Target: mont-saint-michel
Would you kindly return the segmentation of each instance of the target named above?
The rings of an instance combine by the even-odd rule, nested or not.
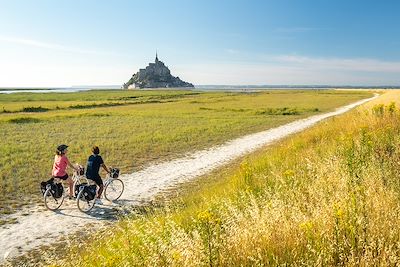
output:
[[[169,69],[163,62],[158,59],[158,56],[156,52],[155,62],[148,65],[145,69],[141,69],[131,77],[129,81],[123,85],[123,89],[144,88],[165,88],[188,87],[194,87],[192,83],[190,83],[183,81],[178,77],[172,76]]]

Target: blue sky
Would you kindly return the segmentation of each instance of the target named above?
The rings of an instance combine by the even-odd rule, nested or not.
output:
[[[0,87],[19,86],[54,86],[122,84],[128,80],[132,74],[153,60],[157,48],[160,59],[170,67],[172,74],[195,84],[319,84],[342,85],[400,85],[400,1],[338,0],[333,1],[321,0],[230,1],[226,0],[147,1],[63,0],[10,1],[0,0]]]

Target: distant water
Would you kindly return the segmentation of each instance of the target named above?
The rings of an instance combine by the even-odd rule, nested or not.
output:
[[[57,88],[53,89],[49,88],[50,89],[21,89],[11,90],[7,89],[3,90],[0,89],[0,94],[4,94],[21,93],[70,93],[82,91],[88,91],[93,89],[87,88]]]
[[[338,89],[336,88],[345,89],[400,89],[400,86],[390,86],[386,85],[374,86],[362,85],[358,86],[342,85],[195,85],[195,89],[200,90],[249,90],[247,89],[254,90],[271,90],[275,89],[279,90],[284,89],[300,90],[313,89]]]
[[[318,85],[240,85],[196,85],[195,88],[184,88],[184,90],[207,91],[247,92],[251,92],[263,90],[283,90],[296,90],[319,89],[319,90],[340,88],[347,89],[364,89],[362,88],[371,89],[400,89],[400,86],[340,86]],[[25,93],[71,93],[83,91],[96,90],[100,90],[121,89],[119,85],[111,85],[109,86],[103,86],[89,87],[89,86],[62,88],[54,88],[34,89],[30,88],[24,89],[16,89],[0,88],[0,94]],[[152,90],[150,89],[144,89],[147,90]],[[176,89],[180,88],[173,88]]]

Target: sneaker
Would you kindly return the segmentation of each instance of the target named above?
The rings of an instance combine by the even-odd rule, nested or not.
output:
[[[95,201],[95,204],[99,205],[103,205],[103,201],[102,203],[101,199],[97,198]]]
[[[68,196],[68,199],[71,200],[76,200],[76,197],[74,196]]]

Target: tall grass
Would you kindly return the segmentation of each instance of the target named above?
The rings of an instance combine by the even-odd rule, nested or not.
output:
[[[342,116],[328,120],[310,130],[281,142],[256,157],[244,161],[234,174],[221,177],[217,183],[192,192],[182,199],[162,209],[124,219],[105,231],[93,236],[92,240],[68,248],[69,254],[64,259],[48,258],[56,266],[279,266],[397,266],[400,262],[400,228],[398,224],[400,217],[400,130],[399,93],[391,92],[373,103]]]

